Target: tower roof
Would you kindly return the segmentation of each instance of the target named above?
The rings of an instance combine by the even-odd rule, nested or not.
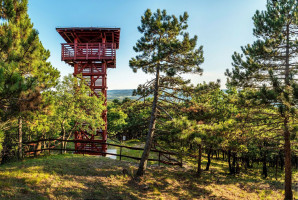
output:
[[[120,28],[113,28],[93,27],[69,27],[65,28],[56,28],[57,32],[62,36],[67,43],[74,43],[75,38],[77,38],[78,42],[81,43],[102,43],[102,38],[106,38],[106,43],[114,43],[116,44],[116,48],[119,49],[120,32]]]

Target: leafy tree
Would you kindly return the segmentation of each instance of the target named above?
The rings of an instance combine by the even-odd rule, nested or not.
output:
[[[71,75],[65,77],[61,83],[56,86],[56,91],[51,91],[47,97],[47,101],[52,101],[54,106],[53,113],[51,120],[55,127],[60,127],[60,132],[63,140],[70,138],[74,132],[83,129],[87,131],[95,133],[100,128],[104,129],[104,122],[102,118],[102,112],[106,109],[104,105],[104,97],[102,96],[97,97],[96,95],[90,96],[92,92],[89,86],[87,85],[85,80],[80,77],[74,77]],[[67,143],[63,143],[63,148],[66,148]]]
[[[148,129],[148,125],[147,121],[149,120],[150,116],[150,107],[152,99],[148,98],[143,102],[136,100],[133,101],[128,98],[124,98],[121,103],[118,99],[113,100],[113,102],[108,104],[108,113],[109,111],[108,120],[108,126],[109,132],[112,132],[116,137],[120,139],[124,136],[126,136],[127,140],[132,139],[142,139],[146,134]]]
[[[203,61],[203,47],[201,46],[196,50],[197,36],[190,38],[188,33],[186,32],[188,15],[186,12],[178,18],[173,15],[171,16],[167,14],[165,10],[161,11],[158,9],[156,13],[152,13],[150,9],[147,9],[144,15],[141,19],[141,26],[138,27],[139,32],[143,34],[134,47],[135,52],[140,53],[140,54],[130,60],[129,63],[134,72],[140,69],[147,74],[155,74],[155,78],[152,82],[153,99],[149,129],[144,150],[137,173],[137,176],[142,176],[146,170],[147,162],[155,130],[157,110],[161,87],[178,83],[185,83],[179,75],[183,73],[201,73],[202,71],[199,66]]]
[[[234,53],[233,58],[233,67],[232,71],[227,70],[226,74],[228,77],[228,85],[238,86],[240,88],[246,88],[250,87],[259,89],[255,98],[259,99],[261,103],[266,104],[270,106],[274,104],[278,110],[279,120],[282,124],[284,140],[285,166],[285,199],[293,199],[291,186],[292,182],[291,161],[291,143],[290,141],[291,135],[295,134],[295,126],[291,125],[291,121],[297,119],[297,110],[298,90],[297,78],[298,66],[297,59],[298,53],[297,49],[298,43],[297,35],[298,31],[298,0],[267,0],[267,11],[257,11],[253,18],[255,27],[253,31],[254,35],[258,38],[253,44],[242,47],[243,54]]]
[[[104,122],[101,114],[105,109],[103,104],[104,100],[104,97],[89,96],[92,92],[86,83],[86,81],[81,76],[73,77],[72,74],[64,77],[62,81],[56,86],[54,90],[50,90],[42,93],[43,105],[47,105],[44,108],[37,111],[29,116],[25,127],[29,133],[27,139],[29,141],[33,139],[40,140],[38,139],[57,138],[61,136],[64,140],[72,137],[74,132],[82,130],[95,133],[99,128],[103,128]],[[62,149],[66,149],[67,143],[62,141]],[[39,146],[40,149],[41,144]]]
[[[150,105],[152,105],[152,99],[149,99],[143,103],[139,101],[131,102],[127,102],[122,105],[122,107],[124,111],[127,115],[126,124],[124,127],[123,131],[123,135],[126,135],[129,140],[129,138],[134,139],[141,139],[145,138],[145,137],[148,132],[148,122],[150,118]]]
[[[124,113],[121,107],[120,102],[115,101],[115,103],[113,102],[108,102],[108,113],[109,113],[107,117],[108,125],[109,135],[116,135],[120,132],[122,132],[123,128],[127,123],[126,124],[127,115],[128,114]]]

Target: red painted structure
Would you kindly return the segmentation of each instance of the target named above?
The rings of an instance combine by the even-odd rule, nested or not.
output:
[[[120,32],[120,28],[110,28],[76,27],[71,28],[56,28],[57,32],[62,36],[66,43],[62,43],[62,49],[61,56],[62,60],[74,67],[74,76],[82,74],[83,78],[87,78],[91,81],[88,83],[94,95],[98,96],[101,92],[107,98],[107,68],[116,68],[116,49],[119,49]],[[93,141],[106,142],[107,138],[107,111],[104,111],[103,116],[105,123],[105,130],[98,130],[96,135],[90,134],[86,131],[77,131],[75,135],[75,139],[80,140],[89,140]],[[75,143],[75,149],[77,150],[91,150],[93,154],[99,155],[107,150],[107,145],[97,145],[94,143]],[[101,136],[101,140],[95,140],[95,136]],[[105,99],[105,105],[107,103]],[[75,153],[80,153],[79,151]]]

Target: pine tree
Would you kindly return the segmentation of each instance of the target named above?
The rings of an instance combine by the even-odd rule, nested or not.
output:
[[[268,0],[267,3],[266,11],[257,11],[253,18],[255,27],[253,31],[254,35],[258,38],[253,44],[242,47],[243,54],[234,53],[233,58],[233,67],[232,71],[227,70],[226,74],[228,77],[228,85],[237,86],[241,88],[257,88],[258,90],[256,97],[263,103],[271,104],[275,104],[278,109],[280,121],[283,125],[284,146],[285,160],[285,199],[293,199],[291,185],[292,181],[291,162],[291,145],[290,140],[291,134],[295,134],[295,128],[289,122],[297,120],[297,111],[298,95],[297,84],[298,64],[297,60],[298,52],[298,0]]]
[[[152,83],[153,99],[150,121],[145,147],[139,166],[137,173],[137,176],[142,176],[145,172],[156,125],[156,119],[159,97],[160,99],[161,88],[168,86],[176,85],[181,83],[185,84],[186,82],[179,75],[183,73],[203,73],[199,66],[203,61],[203,47],[201,46],[196,50],[197,36],[190,38],[188,33],[186,32],[188,15],[186,12],[178,18],[173,15],[171,16],[167,14],[165,10],[161,11],[158,9],[156,13],[152,13],[148,8],[141,20],[142,25],[138,27],[139,32],[143,34],[134,47],[135,52],[140,53],[136,57],[131,59],[129,63],[134,72],[140,69],[147,74],[155,74],[155,79],[150,82]]]
[[[3,71],[1,80],[2,79],[4,83],[4,89],[1,91],[3,96],[0,101],[5,110],[2,110],[2,114],[6,114],[2,118],[14,117],[17,116],[19,124],[19,157],[21,157],[22,151],[22,113],[27,110],[38,109],[37,105],[40,98],[39,92],[47,89],[55,85],[59,76],[59,71],[51,66],[51,65],[47,60],[50,55],[49,51],[45,49],[39,39],[37,30],[33,28],[33,25],[27,13],[27,0],[6,0],[4,1],[0,1],[0,18],[2,21],[0,25],[0,69]],[[36,107],[33,109],[32,104]],[[31,105],[28,101],[32,101]],[[29,106],[27,109],[25,105]]]

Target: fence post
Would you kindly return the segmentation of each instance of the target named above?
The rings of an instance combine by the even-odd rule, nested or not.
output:
[[[158,160],[158,164],[160,167],[160,163],[161,153],[159,150]]]
[[[120,162],[122,158],[122,145],[120,148]]]

